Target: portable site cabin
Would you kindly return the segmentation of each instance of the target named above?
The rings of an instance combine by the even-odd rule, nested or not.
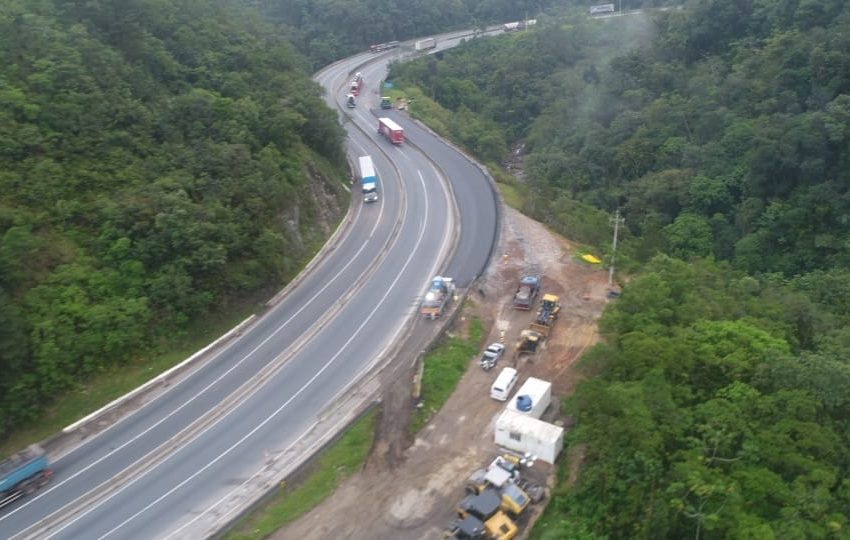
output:
[[[522,454],[529,453],[548,463],[554,463],[563,446],[564,429],[521,413],[507,409],[497,418],[495,429],[495,444]]]

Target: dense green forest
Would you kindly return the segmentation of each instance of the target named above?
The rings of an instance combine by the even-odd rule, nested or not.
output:
[[[560,484],[534,536],[541,539],[647,538],[700,538],[797,539],[846,538],[850,535],[850,362],[850,273],[846,269],[817,272],[787,280],[777,277],[758,279],[730,268],[728,263],[691,262],[658,255],[605,314],[600,325],[607,340],[582,359],[589,378],[579,386],[569,405],[579,421],[569,437],[573,457],[583,453],[582,468],[575,486],[566,487],[567,467],[563,467]]]
[[[552,0],[412,0],[401,2],[397,0],[260,0],[256,2],[269,18],[285,26],[300,50],[310,58],[315,69],[342,57],[366,50],[369,45],[394,40],[405,40],[453,30],[476,28],[493,23],[511,21],[534,16],[544,9],[558,3]]]
[[[0,435],[35,416],[54,397],[102,369],[161,353],[190,326],[246,297],[269,291],[293,275],[337,223],[345,208],[343,134],[334,113],[323,104],[320,88],[309,79],[307,60],[253,9],[214,0],[104,0],[97,2],[9,0],[0,5],[0,368]]]
[[[850,394],[850,241],[850,6],[840,1],[779,0],[689,1],[683,9],[596,21],[583,14],[542,15],[534,31],[471,41],[457,49],[391,68],[393,82],[414,98],[413,111],[484,160],[517,163],[505,156],[521,156],[522,174],[516,184],[524,196],[524,210],[562,233],[604,249],[611,236],[609,217],[619,208],[626,220],[623,253],[639,272],[601,320],[604,341],[583,362],[587,377],[566,405],[578,421],[568,438],[570,459],[582,462],[576,481],[570,484],[566,462],[552,502],[533,536],[546,539],[565,538],[850,538],[850,411],[845,397]]]
[[[571,237],[598,244],[608,235],[607,218],[592,211],[622,209],[631,235],[625,249],[642,261],[659,251],[682,257],[713,256],[750,271],[796,273],[850,263],[848,204],[850,121],[850,16],[844,2],[762,1],[746,2],[697,2],[683,10],[658,13],[649,21],[636,16],[634,21],[543,18],[537,30],[496,39],[478,39],[441,57],[393,66],[392,76],[401,87],[412,83],[453,113],[449,133],[485,160],[500,160],[508,147],[523,142],[527,154],[524,167],[531,194],[527,210]],[[588,209],[578,221],[566,209]],[[639,44],[618,50],[628,37]]]

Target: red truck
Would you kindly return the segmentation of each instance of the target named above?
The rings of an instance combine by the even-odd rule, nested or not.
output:
[[[383,117],[384,118],[379,118],[378,128],[378,132],[387,138],[391,142],[396,145],[400,145],[404,143],[405,137],[403,129],[396,123],[392,119]]]

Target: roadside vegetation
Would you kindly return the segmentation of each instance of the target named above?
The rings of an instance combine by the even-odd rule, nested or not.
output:
[[[369,45],[396,40],[407,40],[460,29],[473,29],[489,24],[518,20],[552,6],[563,3],[552,0],[517,0],[512,2],[468,0],[411,0],[400,2],[393,0],[325,0],[321,2],[306,0],[267,0],[258,3],[266,16],[280,24],[302,53],[309,58],[315,70],[338,59],[369,49]]]
[[[573,486],[560,485],[535,532],[535,538],[845,538],[850,524],[850,498],[845,473],[850,465],[847,419],[850,408],[850,341],[848,335],[850,288],[850,272],[843,270],[785,279],[776,277],[757,279],[724,263],[707,260],[687,262],[659,255],[626,287],[621,298],[606,311],[599,325],[606,341],[588,353],[581,364],[589,382],[581,384],[566,405],[579,421],[569,440],[586,448],[578,483]]]
[[[305,479],[295,485],[285,485],[265,503],[243,519],[225,536],[225,540],[250,540],[266,538],[280,528],[310,511],[333,493],[343,480],[361,468],[365,462],[373,444],[377,411],[373,409],[353,424],[340,438],[321,453],[302,475]]]
[[[151,1],[80,3],[5,1],[0,23],[0,277],[0,441],[18,427],[51,425],[42,415],[69,415],[68,396],[87,394],[79,409],[98,407],[143,378],[145,370],[181,361],[186,344],[209,338],[212,325],[252,300],[267,295],[292,278],[336,225],[347,207],[342,130],[306,71],[306,60],[253,10],[222,0]],[[124,377],[129,366],[140,366],[141,376]]]
[[[522,193],[521,210],[568,237],[606,249],[610,240],[610,218],[618,208],[625,219],[618,258],[639,272],[600,321],[604,342],[590,351],[581,364],[587,378],[565,405],[578,421],[567,440],[583,457],[574,482],[568,483],[570,464],[564,459],[557,487],[533,538],[846,538],[850,529],[850,493],[846,480],[850,465],[847,397],[850,393],[850,309],[850,221],[850,129],[850,8],[843,2],[763,1],[732,3],[717,0],[687,2],[684,9],[597,21],[582,15],[541,16],[534,30],[490,39],[476,39],[452,51],[391,67],[395,86],[414,96],[413,111],[484,161],[522,159],[522,174],[506,198]]]
[[[420,388],[422,406],[415,411],[410,428],[412,434],[418,433],[449,398],[469,366],[470,360],[479,352],[484,336],[484,327],[480,319],[476,317],[469,321],[468,328],[464,334],[456,334],[447,336],[425,356],[423,372]]]
[[[61,394],[45,408],[38,421],[15,430],[0,444],[0,458],[13,454],[34,441],[41,441],[56,433],[92,412],[145,383],[158,374],[181,362],[219,337],[238,324],[254,312],[254,305],[249,305],[238,311],[219,314],[216,318],[210,317],[201,329],[189,328],[183,338],[174,340],[174,350],[169,353],[142,359],[135,359],[119,366],[113,366],[88,378],[69,391]]]

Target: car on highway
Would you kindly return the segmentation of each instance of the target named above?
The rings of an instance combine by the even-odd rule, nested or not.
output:
[[[489,370],[495,366],[501,356],[503,355],[505,348],[504,344],[498,343],[491,343],[484,351],[480,360],[480,365],[485,371]]]

